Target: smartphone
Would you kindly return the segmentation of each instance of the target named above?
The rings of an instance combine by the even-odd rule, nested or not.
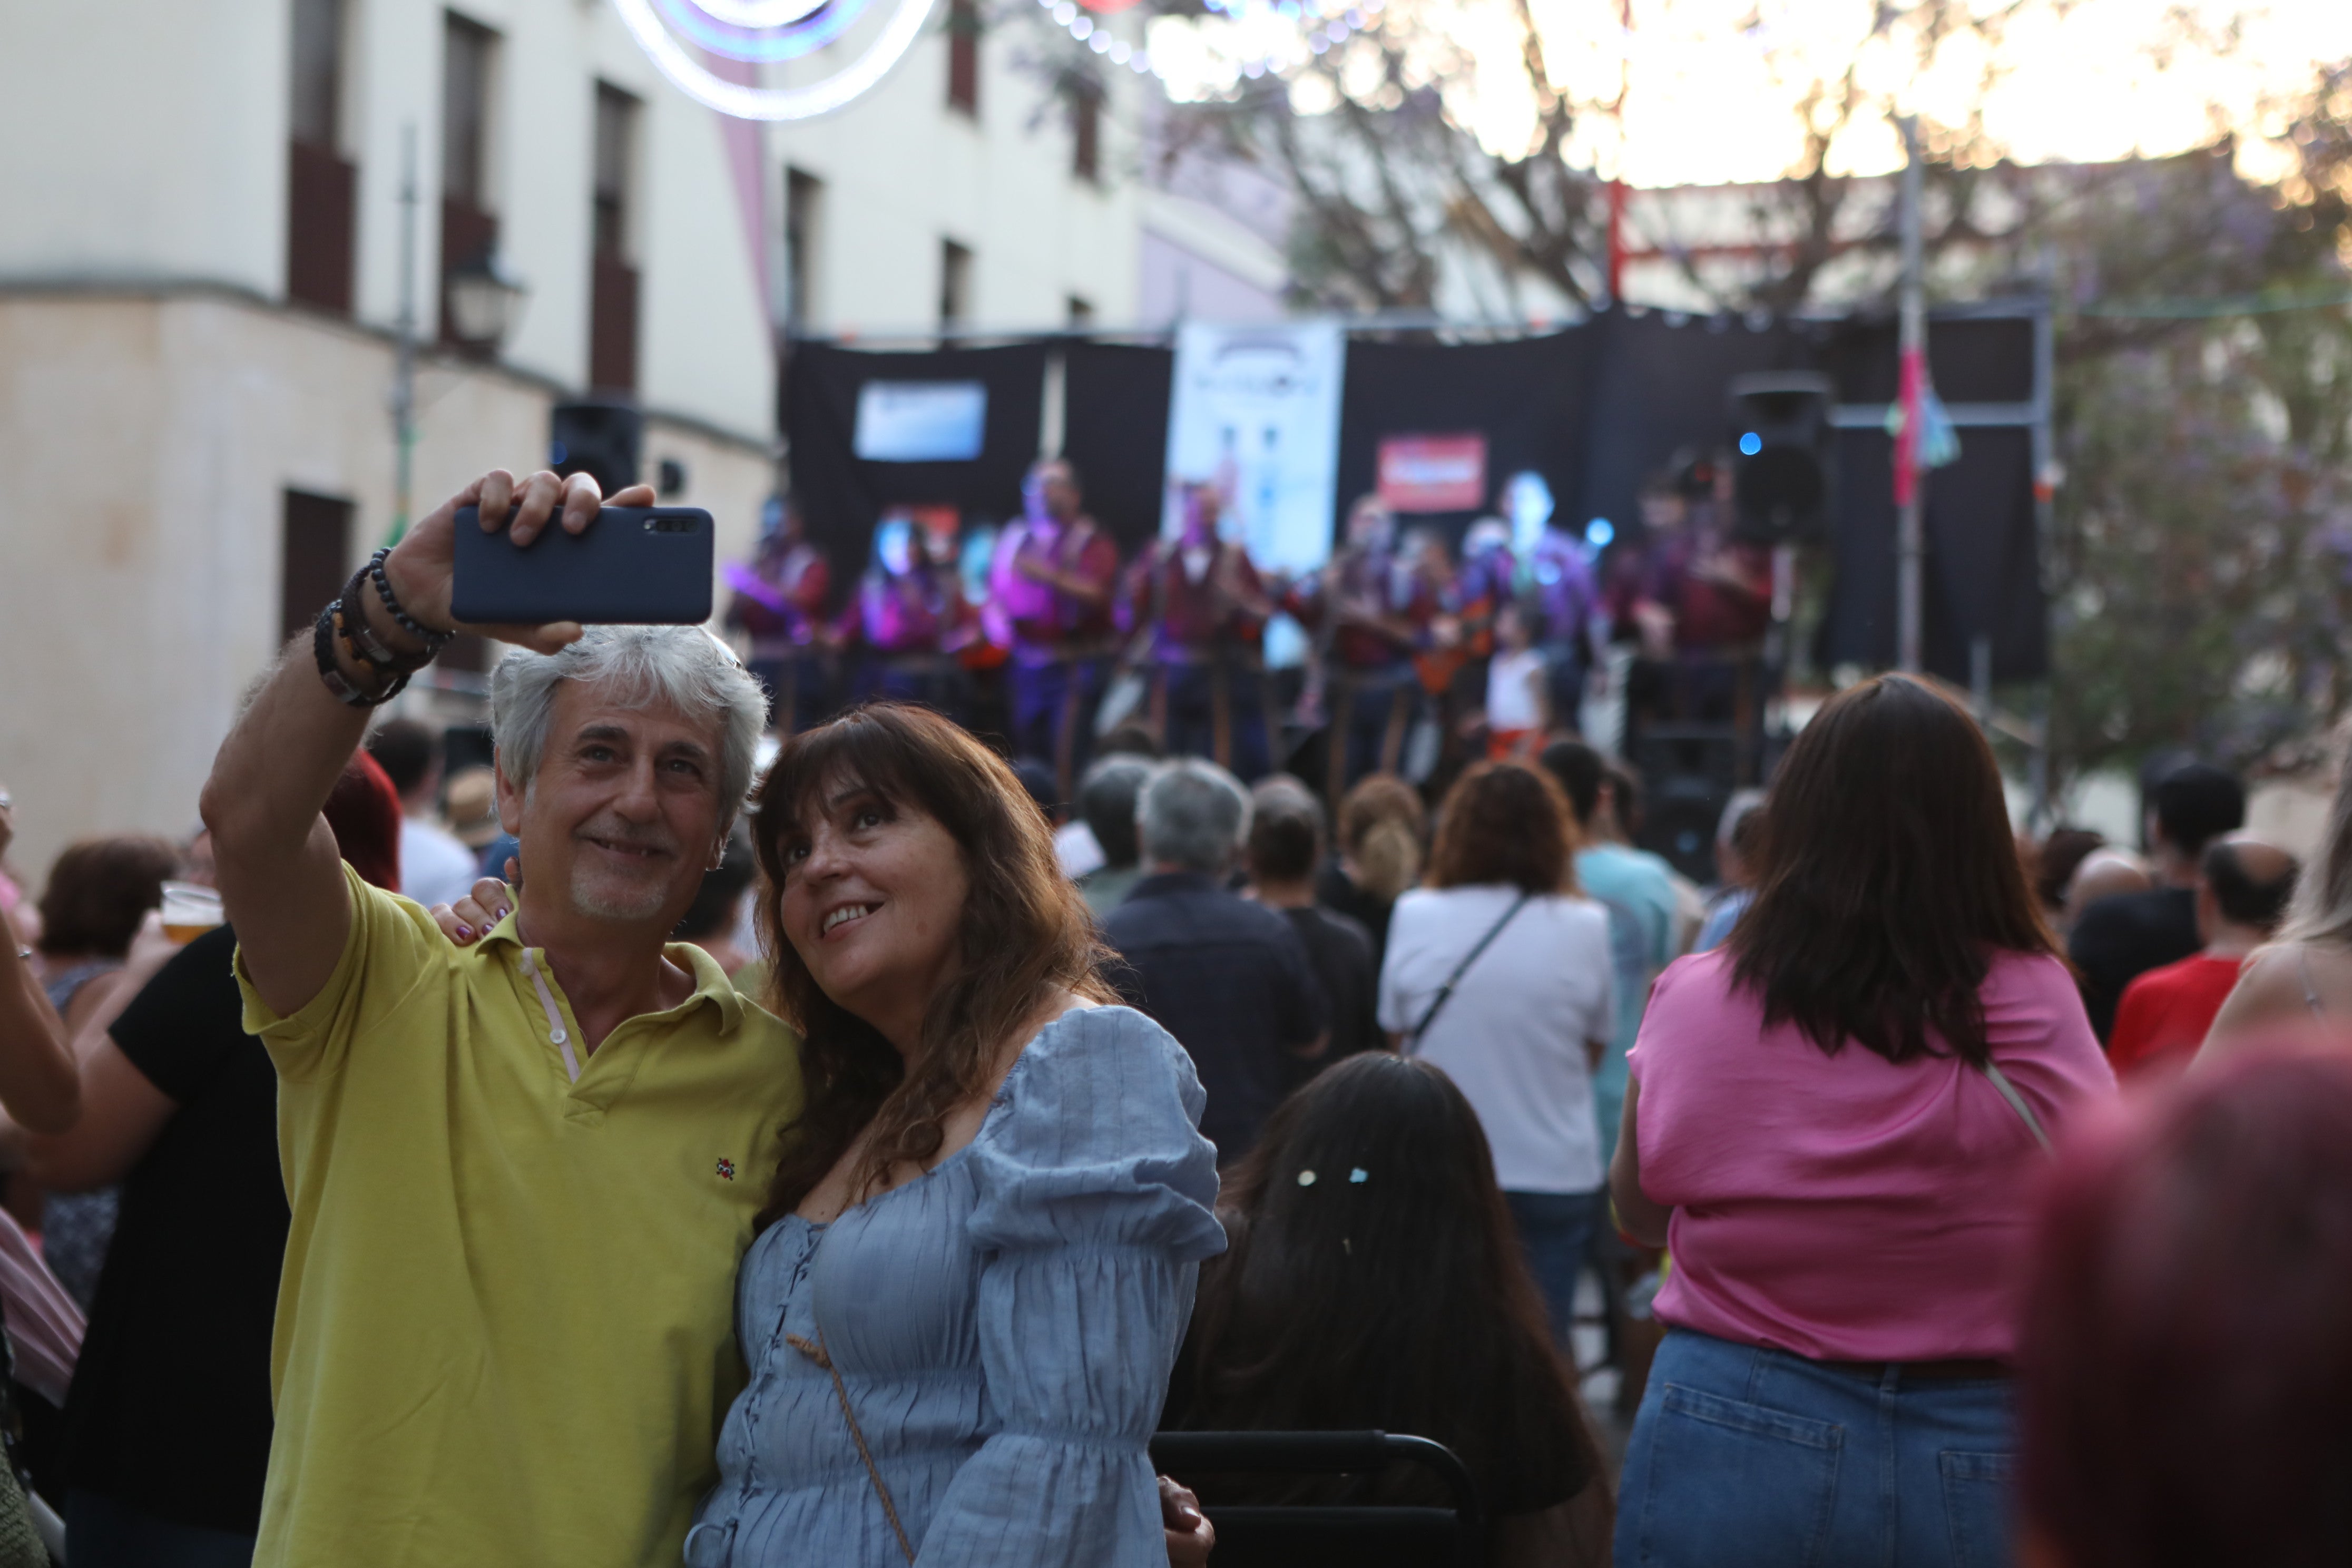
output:
[[[587,624],[699,624],[709,620],[714,607],[715,525],[707,510],[677,507],[604,507],[584,531],[575,536],[563,529],[555,516],[530,545],[517,549],[505,531],[484,532],[476,506],[467,506],[456,513],[451,614],[462,624],[536,626],[562,620]]]

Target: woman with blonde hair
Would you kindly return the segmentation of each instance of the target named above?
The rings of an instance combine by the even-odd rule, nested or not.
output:
[[[2302,1030],[2332,1035],[2352,1025],[2352,723],[2339,735],[2341,764],[2321,845],[2301,870],[2286,922],[2275,942],[2249,956],[2236,984],[2214,1020],[2194,1061],[2199,1068],[2232,1057],[2251,1044]]]
[[[1336,850],[1318,876],[1315,891],[1318,902],[1361,922],[1372,937],[1373,970],[1378,971],[1384,953],[1391,912],[1397,899],[1419,880],[1423,861],[1425,811],[1420,794],[1394,773],[1375,773],[1360,780],[1339,801]]]

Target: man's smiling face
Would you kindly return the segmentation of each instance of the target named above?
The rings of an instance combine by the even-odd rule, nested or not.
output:
[[[565,889],[574,914],[590,919],[654,924],[666,932],[684,912],[718,855],[729,817],[719,798],[720,729],[716,721],[693,721],[668,705],[621,706],[604,689],[567,680],[556,691],[537,773],[526,790],[517,792],[499,775],[500,815],[520,837],[523,874],[536,887]]]

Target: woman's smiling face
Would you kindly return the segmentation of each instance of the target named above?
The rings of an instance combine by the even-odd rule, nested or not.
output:
[[[778,847],[785,878],[778,910],[782,933],[829,999],[879,1028],[904,1050],[911,1041],[900,1037],[908,1019],[918,1026],[931,997],[951,976],[969,880],[959,845],[940,821],[910,804],[892,800],[858,779],[825,779],[813,794]]]

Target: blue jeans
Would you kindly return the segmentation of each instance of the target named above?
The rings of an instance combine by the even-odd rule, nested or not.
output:
[[[100,1494],[76,1489],[68,1494],[64,1510],[68,1554],[74,1568],[249,1568],[256,1546],[255,1538],[213,1529],[174,1523],[146,1515]]]
[[[1596,1229],[1600,1198],[1599,1193],[1561,1194],[1507,1191],[1505,1194],[1528,1266],[1545,1300],[1555,1345],[1568,1352],[1577,1281]]]
[[[2011,1562],[2014,1436],[2010,1387],[2006,1380],[1907,1380],[1899,1369],[1871,1375],[1675,1328],[1657,1352],[1628,1446],[1613,1553],[1618,1568],[1739,1563],[1746,1568],[2003,1568]]]

